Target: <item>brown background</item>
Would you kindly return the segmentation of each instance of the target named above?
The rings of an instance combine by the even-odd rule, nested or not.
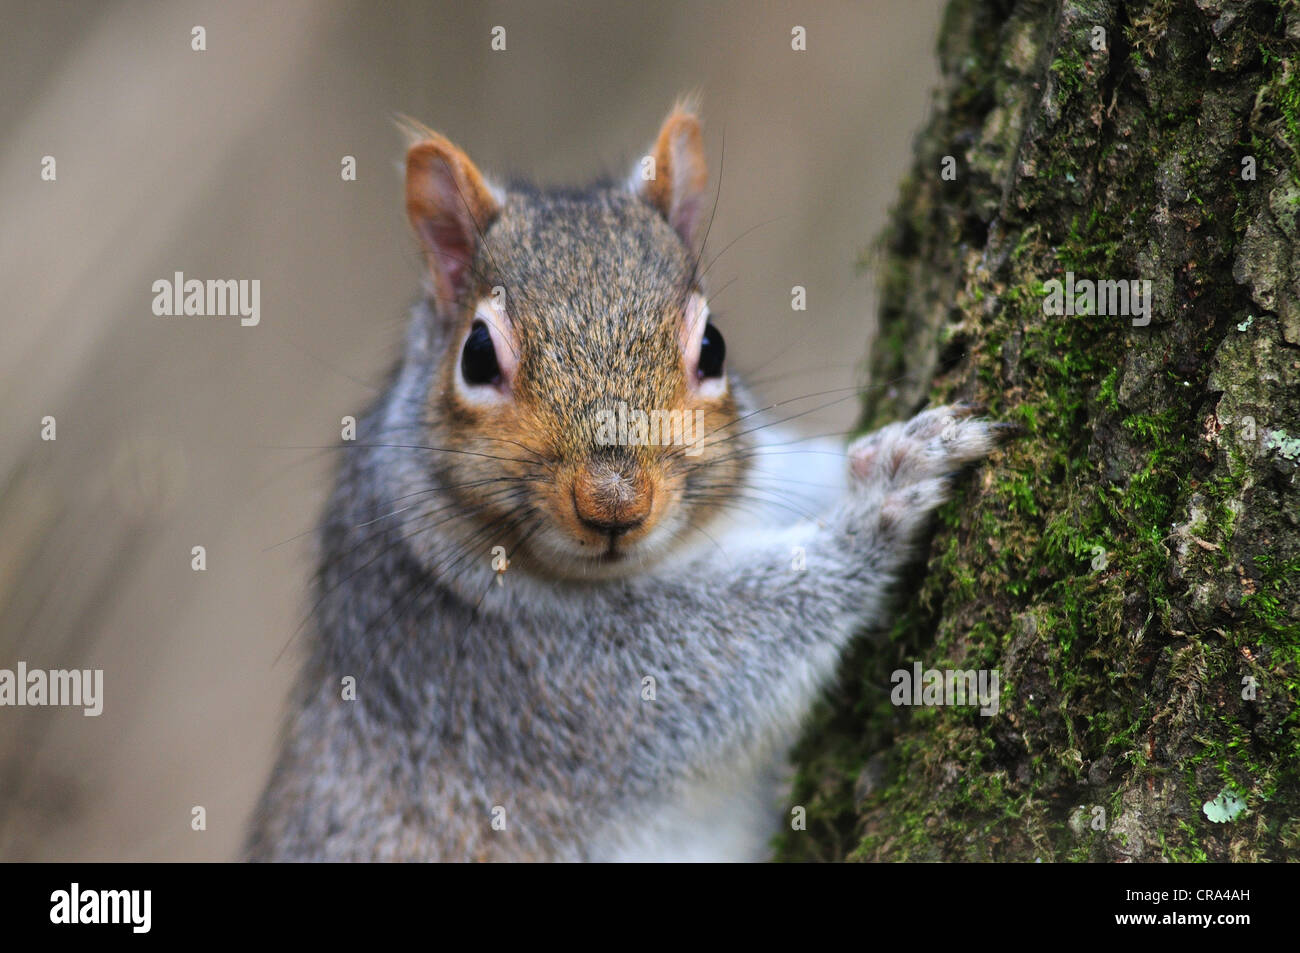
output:
[[[423,120],[462,144],[483,169],[566,183],[630,167],[679,93],[702,92],[714,176],[725,138],[725,172],[711,236],[713,304],[736,368],[751,368],[760,396],[775,401],[858,383],[873,320],[871,285],[853,263],[881,226],[929,101],[940,0],[885,0],[860,4],[620,3],[0,3],[0,617],[0,667],[103,668],[105,714],[89,719],[78,709],[0,709],[0,859],[231,859],[269,765],[298,646],[276,659],[305,613],[310,530],[328,484],[332,451],[292,449],[336,443],[340,416],[361,411],[394,355],[420,270],[400,205],[398,112]],[[154,317],[151,283],[178,270],[188,277],[261,279],[261,326],[243,329],[236,318]],[[844,430],[856,407],[852,398],[799,421],[809,433]],[[790,311],[790,286],[808,288],[808,311]],[[808,52],[790,51],[790,28],[807,27]],[[359,181],[341,181],[340,158],[356,155]],[[39,441],[40,419],[57,417],[58,441]],[[490,29],[506,26],[508,51],[490,52]],[[190,548],[207,547],[208,571],[191,571]],[[208,830],[190,831],[191,806],[207,808]],[[42,156],[57,158],[57,182],[40,181]],[[206,27],[207,52],[190,50],[190,28]]]

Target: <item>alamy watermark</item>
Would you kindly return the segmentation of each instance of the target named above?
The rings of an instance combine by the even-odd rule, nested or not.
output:
[[[1144,327],[1150,324],[1152,308],[1152,282],[1148,279],[1095,280],[1086,278],[1076,279],[1073,271],[1067,271],[1064,283],[1058,279],[1051,279],[1043,284],[1044,297],[1043,310],[1045,314],[1054,316],[1094,315],[1131,317],[1133,327]]]
[[[129,925],[136,934],[149,933],[151,928],[151,889],[98,890],[82,888],[78,882],[71,882],[69,890],[54,890],[50,896],[51,907],[49,918],[51,923],[57,925]]]
[[[688,448],[683,453],[687,456],[697,456],[702,452],[705,440],[704,410],[655,410],[647,411],[629,408],[626,402],[620,401],[615,409],[602,409],[597,412],[597,442],[602,446],[684,446]]]
[[[0,706],[24,706],[83,707],[84,715],[90,717],[100,716],[103,709],[103,670],[57,670],[28,669],[26,662],[19,661],[16,670],[0,669]]]
[[[151,285],[155,296],[152,305],[153,314],[157,316],[240,316],[240,324],[245,327],[256,326],[260,321],[260,279],[185,279],[183,272],[174,272],[174,279],[158,279]]]
[[[896,706],[952,706],[979,705],[981,715],[988,717],[998,714],[1000,703],[1000,674],[998,670],[948,670],[924,669],[918,660],[911,670],[895,670],[891,675],[891,702]]]

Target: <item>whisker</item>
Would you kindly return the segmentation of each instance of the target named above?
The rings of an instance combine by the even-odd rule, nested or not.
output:
[[[758,229],[782,220],[789,217],[788,215],[781,215],[756,224],[747,229],[730,242],[720,251],[711,260],[699,277],[701,281],[712,267],[722,256],[727,251],[740,241]]]
[[[725,157],[726,127],[724,122],[721,132],[721,136],[718,183],[708,223],[692,266],[692,284],[698,286],[702,277],[699,273],[699,265],[708,242],[720,197],[725,168]]]
[[[818,516],[792,504],[785,500],[777,500],[758,497],[738,491],[738,488],[728,487],[719,487],[716,492],[702,492],[698,490],[686,491],[683,495],[683,499],[700,500],[715,500],[721,498],[747,499],[753,502],[766,506],[779,506],[799,517],[817,523]],[[704,487],[703,490],[713,491],[713,487]],[[762,490],[762,492],[777,492],[770,490]],[[761,488],[751,488],[758,492]]]
[[[730,451],[722,456],[713,458],[707,458],[687,469],[687,474],[736,460],[750,460],[765,456],[778,456],[799,454],[816,455],[828,455],[842,458],[847,456],[846,452],[816,449],[802,449],[784,450],[775,448],[788,447],[798,443],[834,436],[847,436],[856,431],[836,431],[816,434],[777,443],[743,446],[738,450]]]
[[[442,491],[482,486],[498,483],[545,482],[540,478],[534,477],[503,476],[456,484],[441,484],[400,496],[393,499],[376,503],[375,508],[392,505],[401,501]],[[351,525],[351,528],[361,528],[371,525],[381,520],[409,510],[415,507],[409,506],[377,516],[372,519]],[[261,552],[267,552],[311,534],[318,528],[314,527],[264,548]]]
[[[398,601],[404,605],[377,641],[363,672],[363,677],[369,674],[380,648],[389,645],[389,634],[433,586],[451,574],[450,570],[474,554],[480,538],[491,539],[493,534],[499,531],[508,533],[531,517],[526,513],[524,517],[511,520],[503,531],[500,526],[510,517],[501,517],[475,532],[462,548],[463,552],[450,567],[445,562],[431,570],[425,583]],[[381,622],[398,604],[394,603],[375,622]],[[364,643],[374,623],[366,626],[360,641]],[[394,648],[401,643],[393,643]]]
[[[434,447],[415,444],[362,444],[349,442],[344,444],[330,445],[263,445],[261,449],[321,450],[354,449],[402,449],[461,454],[508,462],[530,465],[535,464],[535,461],[454,448]]]
[[[538,518],[506,555],[507,564],[545,522],[542,518]],[[471,613],[471,620],[476,619],[479,608],[497,581],[495,577],[488,584],[483,593],[475,604]]]
[[[422,533],[427,532],[452,519],[471,515],[498,503],[498,499],[492,498],[478,504],[459,509],[449,517],[432,525],[423,522],[410,532],[399,537],[387,548],[383,547],[372,557],[322,593],[276,656],[273,665],[278,663],[291,644],[297,639],[307,625],[328,599],[344,585],[390,551],[391,547]],[[392,530],[385,528],[350,547],[345,553],[336,555],[318,568],[318,577],[322,577],[332,567],[356,554],[360,549],[377,541]],[[425,514],[421,518],[458,506],[458,502],[454,501]]]
[[[857,390],[853,388],[854,392],[837,399],[789,416],[763,424],[759,426],[727,436],[720,440],[714,441],[713,445],[720,445],[770,427],[780,425],[820,411],[858,396]],[[716,428],[715,432],[725,429],[731,424]],[[782,403],[788,403],[793,401],[783,401]],[[831,393],[836,391],[827,391]]]

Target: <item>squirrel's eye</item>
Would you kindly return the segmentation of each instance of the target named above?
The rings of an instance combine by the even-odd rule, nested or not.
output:
[[[473,326],[464,346],[461,365],[464,378],[470,384],[485,385],[494,383],[500,377],[500,369],[489,329],[482,321],[476,321]]]
[[[697,366],[701,377],[718,377],[722,375],[725,356],[725,341],[715,326],[710,321],[706,326],[701,342],[701,348]]]

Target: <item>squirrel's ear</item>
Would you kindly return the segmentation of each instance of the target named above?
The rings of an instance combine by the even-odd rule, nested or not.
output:
[[[706,203],[708,169],[704,154],[700,121],[691,106],[679,104],[663,123],[651,153],[640,160],[631,180],[632,189],[659,211],[678,233],[688,248],[695,252]]]
[[[422,129],[424,137],[409,146],[406,162],[406,207],[411,224],[422,242],[433,280],[439,309],[449,314],[471,282],[470,268],[484,233],[500,211],[500,204],[492,188],[464,152],[439,134]]]

